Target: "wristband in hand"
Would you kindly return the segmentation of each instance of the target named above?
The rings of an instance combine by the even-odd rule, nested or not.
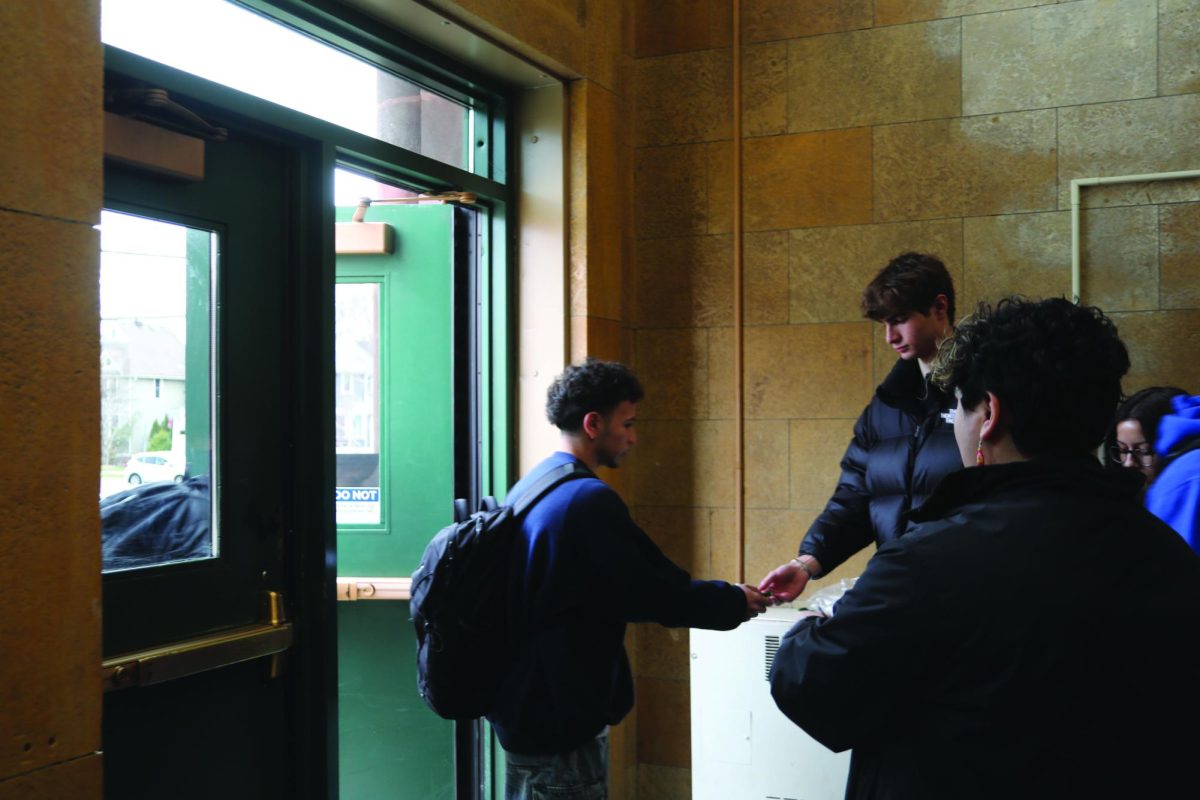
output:
[[[810,580],[816,578],[817,576],[806,562],[802,561],[799,557],[791,558],[791,562],[797,565],[805,572]]]

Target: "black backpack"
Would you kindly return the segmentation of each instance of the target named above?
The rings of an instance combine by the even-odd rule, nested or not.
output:
[[[506,504],[497,508],[491,497],[485,500],[483,509],[440,530],[429,543],[412,578],[410,607],[417,640],[417,689],[428,706],[443,719],[468,720],[485,715],[492,707],[502,672],[497,666],[507,651],[507,600],[510,547],[521,516],[538,500],[561,482],[594,474],[575,461],[550,469],[518,497],[509,497]]]

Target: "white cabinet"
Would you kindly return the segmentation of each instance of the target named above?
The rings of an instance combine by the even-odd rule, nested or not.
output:
[[[840,800],[844,797],[849,764],[849,751],[835,754],[811,738],[779,711],[770,695],[769,671],[781,638],[799,618],[795,610],[779,606],[729,632],[694,629],[690,631],[691,670],[692,800]]]

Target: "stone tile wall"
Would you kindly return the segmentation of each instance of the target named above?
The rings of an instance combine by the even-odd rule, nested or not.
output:
[[[632,122],[633,219],[630,226],[628,319],[634,360],[649,393],[639,410],[640,440],[628,486],[637,518],[666,552],[700,577],[735,578],[733,306],[733,152],[739,146],[743,155],[744,293],[744,405],[746,448],[745,577],[751,583],[791,555],[832,489],[853,422],[894,360],[876,325],[862,320],[857,301],[862,287],[888,259],[906,248],[939,253],[956,279],[960,316],[981,300],[1016,293],[1044,297],[1070,294],[1070,181],[1077,178],[1200,169],[1200,5],[1190,0],[807,0],[742,0],[742,141],[732,142],[732,47],[731,2],[631,0],[634,58],[626,115]],[[1200,180],[1084,188],[1082,195],[1082,296],[1114,315],[1134,359],[1126,390],[1167,382],[1200,389]],[[641,625],[637,631],[639,797],[689,797],[688,636]],[[836,575],[855,575],[870,555],[863,552]]]
[[[101,59],[98,0],[49,0],[44,3],[0,3],[0,237],[0,484],[4,542],[0,550],[0,741],[0,798],[101,797],[100,715],[100,543],[95,470],[99,455],[99,361],[98,234],[95,230],[101,203]]]

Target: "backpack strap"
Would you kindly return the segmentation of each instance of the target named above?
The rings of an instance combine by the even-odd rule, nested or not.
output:
[[[507,498],[505,504],[513,509],[513,516],[518,518],[553,488],[565,481],[580,477],[595,477],[591,470],[573,460],[549,470],[540,477],[527,489],[515,498]]]

